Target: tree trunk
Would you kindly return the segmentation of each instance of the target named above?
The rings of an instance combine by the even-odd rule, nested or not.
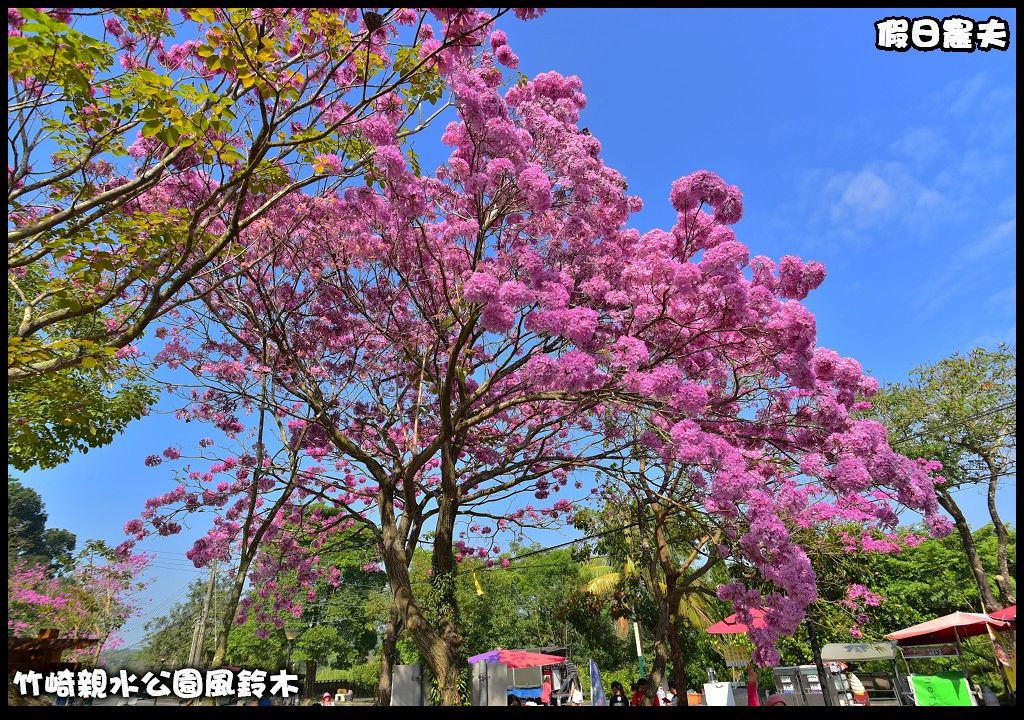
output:
[[[463,669],[462,665],[451,653],[447,644],[442,641],[435,644],[434,650],[430,655],[432,672],[434,673],[440,697],[440,703],[445,706],[457,706],[462,704],[462,699],[459,687]]]
[[[937,495],[938,502],[952,517],[963,544],[968,563],[974,577],[979,590],[982,608],[986,612],[992,612],[1000,608],[989,585],[986,573],[978,555],[970,528],[962,512],[948,491],[940,491]]]
[[[814,627],[814,622],[809,609],[806,620],[809,640],[813,656],[813,660],[818,672],[819,683],[822,689],[824,702],[826,706],[832,706],[832,697],[829,685],[830,681],[826,674],[823,662],[821,658],[821,650],[816,631]]]
[[[665,671],[670,653],[670,644],[669,637],[672,632],[671,621],[664,597],[659,599],[659,619],[655,634],[654,657],[651,670],[648,675],[648,684],[643,701],[643,705],[653,705],[653,700],[665,677]]]
[[[243,556],[237,569],[231,591],[225,601],[225,608],[219,620],[221,630],[217,633],[215,650],[211,666],[214,670],[220,668],[224,663],[227,651],[229,634],[235,619],[238,603],[243,590],[251,558],[247,559]]]
[[[431,585],[438,626],[440,642],[430,641],[431,648],[428,656],[443,705],[461,705],[461,699],[459,684],[462,671],[469,668],[465,662],[456,595],[456,564],[453,548],[454,528],[458,507],[458,488],[455,478],[454,459],[450,445],[442,448],[441,469],[442,492],[433,540]]]
[[[657,563],[664,577],[665,589],[659,604],[660,615],[665,619],[665,630],[669,656],[672,660],[673,674],[672,678],[675,682],[679,706],[687,706],[686,688],[682,682],[684,670],[684,656],[682,639],[680,633],[681,618],[679,614],[683,596],[679,588],[681,573],[679,567],[675,564],[671,555],[666,523],[669,516],[660,508],[654,515]]]
[[[314,698],[314,690],[316,678],[317,664],[317,660],[307,660],[305,663],[305,680],[302,695],[298,698],[301,702],[302,697],[310,698]]]
[[[1009,539],[1007,529],[997,511],[996,502],[996,493],[1000,474],[998,468],[993,460],[987,456],[983,456],[990,475],[987,497],[988,510],[993,523],[997,540],[997,550],[999,573],[996,577],[1000,600],[1004,607],[1015,604],[1015,597],[1010,578],[1008,562],[1008,547]]]
[[[401,629],[402,623],[401,611],[393,599],[389,612],[389,617],[382,642],[381,653],[381,664],[374,701],[375,706],[390,706],[392,674],[395,660],[395,654],[398,635]]]
[[[671,658],[673,667],[673,674],[672,678],[674,679],[678,706],[688,706],[688,700],[687,693],[688,687],[685,674],[685,654],[682,641],[678,631],[678,617],[675,622],[676,631],[669,634],[669,638]]]
[[[398,538],[398,532],[392,527],[384,527],[381,540],[382,555],[394,598],[393,602],[403,620],[404,624],[424,658],[436,681],[444,704],[459,704],[460,698],[458,686],[459,672],[462,668],[450,649],[450,643],[430,622],[414,599],[411,588],[406,551]],[[450,572],[447,576],[454,582]]]
[[[110,633],[108,632],[102,635],[102,637],[97,645],[97,649],[95,652],[93,659],[93,665],[94,667],[98,666],[99,662],[100,655],[102,651],[104,645],[109,637]]]

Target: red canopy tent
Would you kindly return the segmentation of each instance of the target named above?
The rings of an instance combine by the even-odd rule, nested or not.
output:
[[[1012,605],[989,614],[990,617],[1008,622],[1015,623],[1016,613],[1016,605]]]
[[[521,650],[496,649],[468,658],[468,662],[472,664],[482,661],[493,664],[501,663],[510,668],[517,669],[560,664],[565,662],[565,657]]]
[[[895,640],[898,644],[908,646],[950,643],[959,643],[960,639],[973,636],[986,634],[989,626],[998,629],[1007,627],[1009,623],[984,614],[960,612],[960,611],[912,626],[885,636],[888,640]]]
[[[958,611],[945,616],[921,623],[887,635],[886,638],[897,642],[901,646],[935,645],[949,643],[955,643],[958,655],[960,652],[961,639],[973,636],[989,634],[989,629],[1004,629],[1010,627],[1011,623],[985,614],[961,612]],[[963,671],[969,687],[971,677],[965,665]]]
[[[733,614],[723,620],[708,627],[706,631],[710,634],[741,634],[746,633],[749,629],[747,625],[743,623],[738,614]],[[753,627],[757,629],[765,628],[765,611],[759,608],[754,608],[750,611],[753,618]]]

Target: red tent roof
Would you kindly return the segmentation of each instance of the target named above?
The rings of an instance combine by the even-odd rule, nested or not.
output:
[[[565,661],[565,657],[521,650],[496,649],[491,651],[468,658],[470,664],[482,661],[489,663],[502,663],[511,669],[560,664]]]
[[[990,617],[997,619],[1016,623],[1015,622],[1016,614],[1016,605],[1012,605],[1000,610],[990,613]]]
[[[748,632],[748,626],[742,622],[738,614],[734,614],[729,616],[725,619],[707,628],[707,632],[711,634],[742,634]],[[759,608],[753,608],[751,612],[753,619],[753,624],[754,628],[760,629],[765,627],[765,611]]]
[[[972,636],[985,634],[989,625],[996,628],[1008,627],[1009,623],[993,618],[988,615],[976,613],[955,612],[948,615],[915,625],[887,635],[886,639],[895,640],[901,645],[918,645],[946,643]]]

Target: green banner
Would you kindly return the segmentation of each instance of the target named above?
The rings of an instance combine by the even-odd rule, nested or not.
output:
[[[934,675],[911,675],[910,679],[913,687],[915,700],[918,706],[969,706],[973,705],[967,683],[962,674],[955,672],[948,672]]]

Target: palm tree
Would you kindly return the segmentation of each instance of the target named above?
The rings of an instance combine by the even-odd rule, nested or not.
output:
[[[682,591],[677,591],[679,605],[673,613],[666,605],[668,589],[662,577],[639,578],[634,561],[627,557],[619,567],[614,567],[607,557],[594,557],[582,567],[582,574],[586,581],[581,588],[584,592],[605,600],[620,597],[631,578],[636,577],[644,582],[650,592],[649,583],[656,582],[659,592],[655,594],[663,601],[658,601],[660,617],[655,648],[656,657],[653,672],[658,685],[661,679],[669,651],[673,655],[674,665],[681,666],[679,621],[684,621],[703,631],[713,623],[712,617],[714,610],[710,599],[714,594],[714,588],[703,578],[696,579]],[[633,622],[636,635],[639,671],[644,674],[635,603],[626,607],[619,598],[620,608],[628,611],[634,618]],[[616,618],[616,633],[623,641],[629,633],[629,622],[624,612]],[[681,564],[680,575],[684,574],[696,553],[690,553],[690,562]],[[657,573],[657,564],[650,565],[650,573]],[[676,667],[676,673],[681,672],[681,667]]]
[[[636,575],[635,563],[628,557],[620,569],[616,569],[604,555],[590,559],[582,568],[582,576],[590,578],[582,585],[582,590],[602,599],[609,599],[622,589],[626,580]],[[713,624],[714,607],[709,597],[715,593],[715,587],[701,578],[689,586],[680,600],[678,614],[696,628],[703,630]],[[617,627],[620,637],[624,637],[628,630],[628,621],[623,617],[618,617]],[[662,593],[667,590],[665,583],[659,579],[658,583]]]

